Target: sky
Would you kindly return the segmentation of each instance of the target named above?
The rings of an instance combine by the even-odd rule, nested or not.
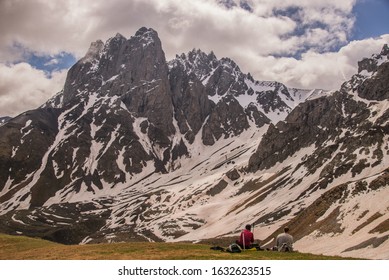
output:
[[[105,41],[119,32],[129,39],[142,26],[153,28],[158,32],[167,60],[174,58],[176,54],[186,53],[195,48],[207,52],[213,51],[218,58],[229,57],[235,61],[244,73],[250,72],[256,80],[273,80],[281,82],[290,87],[305,88],[337,89],[357,71],[357,62],[363,58],[379,52],[384,44],[389,42],[389,0],[193,0],[189,1],[175,0],[68,0],[0,0],[0,116],[13,116],[38,107],[63,88],[67,71],[76,61],[84,56],[92,42],[100,39]]]

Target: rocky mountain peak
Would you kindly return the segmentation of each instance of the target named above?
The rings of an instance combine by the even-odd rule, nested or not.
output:
[[[120,33],[119,32],[117,33],[116,34],[113,38],[117,40],[127,40],[125,36],[124,36]]]
[[[370,75],[368,74],[376,72],[378,67],[385,62],[389,60],[389,48],[387,44],[384,44],[383,48],[379,54],[374,54],[369,58],[365,58],[358,62],[358,74],[366,75]]]
[[[87,62],[91,62],[95,60],[100,58],[101,51],[103,50],[104,46],[104,45],[103,41],[99,40],[96,41],[91,43],[90,47],[85,55],[81,60],[81,61],[85,63]]]
[[[157,31],[151,28],[142,27],[136,32],[135,37],[136,38],[138,38],[140,42],[141,42],[143,47],[146,47],[151,45],[156,46],[154,45],[161,46],[161,44]]]
[[[135,34],[135,36],[140,37],[158,37],[158,33],[154,29],[145,27],[141,27]]]
[[[359,97],[369,100],[384,100],[389,98],[389,52],[389,48],[386,43],[379,54],[375,54],[368,58],[364,58],[362,61],[358,62],[358,74],[354,75],[348,83],[345,84],[350,88],[355,92],[357,92]]]
[[[161,42],[156,31],[149,28],[142,27],[135,33],[137,34],[129,39],[118,33],[104,43],[100,40],[93,42],[85,56],[70,69],[65,83],[63,95],[63,103],[67,104],[81,92],[92,92],[97,91],[102,87],[106,86],[108,81],[112,84],[115,80],[122,85],[124,84],[129,87],[133,84],[145,79],[151,81],[167,77],[167,71],[165,55],[162,49]],[[123,95],[124,87],[115,94]]]
[[[194,49],[186,54],[184,53],[179,56],[177,54],[176,58],[169,62],[169,67],[171,68],[179,66],[184,68],[187,73],[194,73],[200,81],[204,81],[205,85],[208,79],[213,73],[218,72],[222,73],[225,70],[228,74],[225,75],[236,75],[232,78],[235,79],[236,76],[240,76],[244,75],[241,71],[239,67],[232,59],[228,58],[221,58],[219,61],[213,52],[211,52],[208,54],[204,52],[199,49]]]
[[[353,98],[356,92],[361,99],[383,101],[389,99],[389,66],[387,54],[389,53],[385,45],[383,51],[379,54],[372,55],[371,58],[364,58],[359,64],[359,73],[354,75],[349,81],[343,84],[341,90],[334,92],[330,95],[312,99],[302,103],[289,113],[285,120],[275,125],[271,125],[264,136],[256,154],[251,157],[249,165],[252,171],[263,170],[272,166],[278,161],[280,162],[285,161],[286,157],[291,156],[299,149],[313,144],[320,148],[323,139],[328,139],[328,134],[333,134],[329,136],[334,138],[339,137],[339,129],[350,129],[365,122],[369,123],[368,117],[369,115],[363,102],[357,103]],[[283,91],[288,90],[282,85]],[[368,76],[365,72],[372,72]],[[298,139],[296,142],[292,139]],[[282,154],[283,158],[279,158]]]
[[[196,76],[200,81],[204,81],[210,74],[219,64],[219,62],[213,52],[207,54],[199,49],[194,49],[186,54],[177,55],[175,59],[174,59],[168,63],[170,70],[177,67],[182,69],[188,75],[192,74]]]
[[[188,60],[192,63],[196,63],[196,61],[200,61],[203,62],[208,63],[214,59],[216,59],[216,57],[211,55],[212,54],[207,54],[199,49],[194,49],[190,51],[187,56]],[[185,53],[184,56],[185,57],[186,57]]]
[[[7,122],[12,118],[7,116],[6,116],[4,117],[0,117],[0,126],[6,123]]]
[[[389,48],[388,44],[384,44],[383,48],[382,49],[380,54],[383,56],[389,56]]]
[[[105,45],[108,46],[114,44],[121,44],[123,43],[128,39],[120,33],[116,33],[116,35],[115,36],[110,38],[107,40]]]
[[[350,80],[344,83],[341,87],[341,91],[348,92],[355,92],[362,98],[369,100],[381,100],[385,99],[389,96],[388,89],[388,82],[389,62],[389,48],[386,43],[379,54],[374,54],[369,58],[364,58],[358,62],[358,73],[352,76]],[[374,88],[370,88],[373,86]]]

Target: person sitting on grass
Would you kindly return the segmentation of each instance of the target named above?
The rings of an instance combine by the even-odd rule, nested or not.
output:
[[[248,224],[244,227],[246,228],[241,232],[239,240],[236,241],[237,244],[243,249],[249,249],[253,248],[254,238],[254,236],[252,232],[251,231],[251,226],[252,225]]]
[[[293,239],[292,235],[289,234],[289,227],[286,226],[284,229],[284,233],[279,234],[276,239],[276,245],[274,249],[279,251],[282,252],[292,252],[293,250]]]

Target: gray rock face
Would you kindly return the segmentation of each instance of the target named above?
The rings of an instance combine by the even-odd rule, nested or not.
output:
[[[385,64],[378,68],[373,78],[364,81],[357,89],[359,97],[371,100],[376,100],[380,101],[385,100],[389,98],[389,79],[388,75],[389,69],[389,64]]]
[[[371,58],[365,58],[358,62],[358,73],[360,73],[365,70],[365,71],[370,72],[376,72],[381,60],[389,58],[389,48],[387,44],[385,44],[382,49],[380,53],[381,54],[374,55],[373,54]]]
[[[219,139],[238,135],[250,127],[250,120],[258,128],[273,121],[268,116],[273,114],[286,116],[292,109],[291,104],[295,103],[298,95],[307,97],[309,93],[298,90],[291,90],[281,83],[273,82],[259,82],[254,80],[250,74],[243,74],[235,62],[228,58],[217,59],[213,53],[206,54],[197,49],[177,57],[169,63],[170,73],[169,75],[175,108],[179,108],[176,112],[177,119],[180,132],[186,134],[186,138],[191,142],[198,131],[203,128],[202,134],[203,144],[212,145]],[[289,104],[285,104],[285,100],[290,100]],[[186,100],[186,104],[182,104],[182,100]]]
[[[237,136],[250,127],[247,116],[245,112],[236,99],[232,95],[228,95],[223,97],[219,103],[215,107],[204,126],[202,139],[206,145],[212,145],[223,136],[227,138],[230,136]]]
[[[263,225],[278,223],[277,229],[263,242],[268,243],[279,234],[282,227],[286,224],[295,229],[292,233],[302,247],[305,242],[309,248],[312,241],[326,243],[320,250],[331,255],[329,247],[334,246],[343,247],[338,250],[339,254],[350,254],[360,249],[375,248],[382,250],[385,246],[383,240],[387,240],[386,226],[388,214],[386,201],[381,204],[380,194],[388,193],[387,174],[388,166],[385,157],[389,154],[388,137],[389,133],[388,91],[389,64],[387,54],[388,49],[386,45],[381,53],[359,63],[359,73],[342,85],[341,89],[321,97],[307,100],[291,111],[284,121],[270,125],[255,152],[250,158],[247,171],[257,174],[272,174],[272,177],[259,178],[257,182],[249,182],[242,189],[247,191],[255,189],[260,194],[256,199],[257,205],[270,205],[280,197],[290,196],[294,198],[284,200],[272,211],[258,217],[256,223]],[[343,245],[336,242],[334,236],[344,236],[343,241],[351,237],[355,244]],[[380,211],[371,210],[371,205],[383,205]],[[284,220],[287,216],[291,217],[288,221]],[[354,216],[355,210],[360,213]]]
[[[175,109],[175,117],[177,120],[180,131],[190,143],[193,143],[194,137],[200,130],[205,120],[211,111],[212,104],[208,98],[205,88],[201,82],[200,79],[212,69],[198,69],[197,73],[185,71],[191,66],[187,65],[190,61],[191,55],[190,53],[188,62],[184,64],[178,63],[173,64],[170,70],[169,79],[170,77],[170,85],[172,92],[172,99]],[[204,67],[208,67],[205,63]]]
[[[183,54],[169,63],[170,67],[170,78],[174,104],[177,109],[176,113],[180,132],[186,134],[186,138],[192,143],[196,134],[203,128],[202,137],[204,144],[211,145],[215,144],[214,137],[217,141],[223,135],[229,138],[230,132],[234,135],[238,135],[245,129],[249,129],[248,120],[248,116],[239,102],[231,96],[235,94],[241,94],[246,92],[248,88],[244,80],[245,76],[234,62],[228,59],[224,59],[218,60],[213,53],[207,55],[199,50],[193,50],[187,54]],[[221,96],[217,104],[209,99],[209,96]],[[258,127],[265,124],[258,122]],[[228,123],[228,127],[222,128],[221,127]]]
[[[15,209],[23,202],[30,207],[42,206],[51,198],[57,194],[64,201],[69,200],[69,193],[90,193],[92,196],[106,188],[115,188],[140,173],[150,164],[159,172],[166,172],[165,166],[171,157],[169,153],[161,153],[155,149],[174,150],[175,159],[185,154],[185,147],[179,146],[173,147],[169,137],[175,133],[172,117],[173,107],[168,77],[168,69],[159,38],[154,30],[142,28],[129,40],[118,34],[104,44],[100,41],[93,43],[85,57],[75,64],[69,71],[63,91],[56,96],[40,109],[31,111],[12,120],[1,127],[2,154],[0,158],[2,171],[0,177],[2,196],[2,211]],[[146,120],[143,134],[133,120],[142,118]],[[141,138],[146,138],[154,146],[147,146]]]
[[[313,147],[314,153],[307,155],[298,167],[305,166],[311,174],[322,168],[319,182],[312,185],[313,190],[318,187],[324,188],[336,178],[350,172],[354,176],[361,173],[364,169],[382,164],[383,157],[388,151],[384,143],[386,135],[389,131],[387,124],[387,112],[381,112],[381,117],[375,117],[374,104],[368,100],[386,101],[389,97],[388,83],[389,71],[388,63],[379,64],[375,62],[368,65],[378,65],[372,76],[358,81],[354,76],[350,82],[343,85],[341,91],[337,91],[328,96],[306,101],[295,108],[284,121],[269,127],[254,155],[250,159],[248,169],[253,172],[269,169],[277,163],[282,162],[291,157],[304,148]],[[366,149],[366,155],[374,153],[373,161],[358,156],[360,149]],[[356,94],[365,100],[364,102],[355,98]],[[386,46],[382,53],[385,54]]]
[[[142,27],[134,36],[128,39],[119,34],[105,42],[99,40],[91,44],[85,56],[69,70],[63,90],[56,95],[39,109],[27,112],[1,126],[1,173],[0,177],[1,211],[7,212],[18,208],[22,203],[24,208],[40,207],[48,203],[59,203],[71,200],[73,196],[93,196],[110,189],[120,188],[139,179],[132,179],[149,170],[149,174],[155,172],[165,173],[179,167],[180,158],[191,156],[189,147],[200,133],[204,145],[213,145],[218,139],[236,136],[251,127],[249,121],[259,128],[270,121],[257,105],[251,104],[245,108],[235,99],[249,90],[247,82],[256,83],[250,75],[244,75],[231,59],[218,60],[213,53],[206,54],[198,50],[182,55],[167,64],[157,31]],[[220,96],[219,102],[212,101],[209,96]]]
[[[171,117],[173,110],[170,89],[168,81],[168,70],[163,50],[157,33],[153,29],[141,28],[135,35],[128,40],[119,34],[109,40],[104,46],[101,41],[93,42],[85,57],[70,69],[64,88],[64,104],[75,100],[77,93],[85,91],[89,93],[99,91],[104,95],[110,96],[114,95],[119,96],[128,109],[134,116],[147,118],[152,128],[149,136],[159,143],[166,145],[166,137],[175,133]]]
[[[358,95],[362,98],[373,100],[377,100],[381,101],[389,98],[389,76],[388,78],[389,65],[385,64],[381,66],[382,61],[389,60],[389,48],[387,44],[385,44],[380,54],[374,55],[370,58],[366,58],[358,63],[358,73],[361,73],[363,71],[371,73],[372,77],[366,80],[360,84],[357,88]]]
[[[350,81],[347,82],[342,85],[342,90],[347,91],[351,90],[358,93],[359,96],[364,99],[381,101],[388,98],[388,79],[387,75],[388,67],[387,63],[382,63],[389,59],[389,48],[386,43],[383,48],[379,54],[372,55],[370,58],[365,58],[358,63],[358,74],[353,75]]]
[[[54,109],[41,109],[30,111],[20,115],[0,127],[0,166],[2,171],[0,175],[0,191],[5,189],[10,179],[15,187],[8,190],[0,199],[0,203],[5,203],[17,193],[20,193],[19,198],[22,202],[28,198],[28,192],[21,191],[33,180],[33,176],[28,176],[38,170],[41,164],[41,160],[44,156],[46,148],[51,145],[55,138],[57,131],[57,124],[58,110]]]
[[[308,101],[300,105],[290,113],[284,122],[281,122],[276,125],[270,125],[269,129],[264,136],[262,141],[255,154],[250,158],[249,167],[252,171],[260,170],[269,168],[278,162],[281,162],[301,149],[313,145],[318,148],[319,153],[324,144],[330,140],[335,142],[337,147],[343,141],[351,141],[352,135],[342,136],[343,129],[353,129],[360,130],[363,123],[366,123],[370,116],[370,112],[365,103],[357,102],[348,94],[339,92],[335,92],[332,96],[320,98]],[[321,166],[323,159],[317,162],[312,172]],[[358,133],[357,139],[361,139]],[[332,156],[332,153],[327,156]]]
[[[6,116],[4,117],[0,117],[0,126],[4,124],[10,120],[11,119],[13,118]]]
[[[283,112],[288,112],[289,106],[282,100],[282,96],[287,99],[292,101],[293,99],[290,94],[286,86],[280,83],[274,83],[274,88],[275,89],[266,91],[258,95],[257,99],[258,103],[262,105],[263,108],[265,113],[268,113],[272,111],[279,110]]]

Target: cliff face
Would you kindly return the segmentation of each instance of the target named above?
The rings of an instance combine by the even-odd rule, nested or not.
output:
[[[261,128],[270,123],[272,114],[286,113],[292,109],[282,102],[282,106],[271,105],[263,99],[281,98],[278,94],[291,97],[286,87],[281,84],[255,81],[249,74],[243,74],[233,60],[225,58],[218,60],[214,54],[206,54],[197,49],[178,56],[170,62],[166,61],[161,42],[156,31],[142,27],[129,40],[119,34],[105,42],[99,40],[92,43],[85,56],[69,70],[63,90],[48,101],[41,108],[24,113],[1,126],[1,172],[0,176],[1,206],[3,213],[18,209],[28,209],[60,202],[77,201],[107,193],[112,189],[119,191],[154,173],[169,173],[182,166],[181,160],[193,157],[199,146],[213,146],[220,140],[238,137],[245,131]],[[309,94],[306,90],[300,93]]]
[[[341,89],[325,96],[307,101],[300,104],[286,117],[285,121],[270,126],[255,154],[250,158],[249,169],[254,172],[271,167],[277,162],[281,162],[303,148],[313,145],[319,149],[325,149],[325,146],[342,146],[342,150],[346,150],[345,157],[349,156],[359,149],[377,146],[380,150],[388,128],[386,117],[387,113],[385,108],[377,107],[379,101],[386,102],[389,97],[388,79],[389,75],[388,63],[382,63],[389,59],[388,50],[386,44],[380,55],[375,55],[371,58],[362,60],[359,64],[359,73],[353,76],[350,81],[342,85]],[[324,159],[320,157],[320,153],[314,156],[319,158],[316,168],[321,167]],[[333,166],[339,168],[338,163]],[[376,154],[384,154],[377,151]],[[332,157],[331,153],[326,157]]]

